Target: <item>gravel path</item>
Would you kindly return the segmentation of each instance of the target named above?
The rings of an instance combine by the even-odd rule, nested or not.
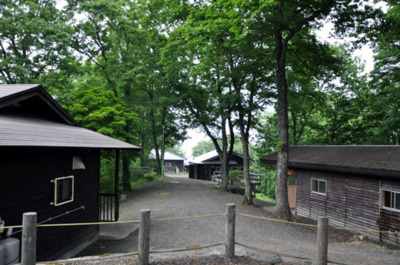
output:
[[[151,219],[170,218],[225,213],[227,203],[236,203],[236,213],[265,217],[272,217],[271,212],[264,210],[271,207],[268,203],[256,200],[254,206],[242,206],[242,196],[220,191],[209,182],[178,178],[168,178],[163,182],[156,182],[143,185],[128,195],[128,200],[121,204],[121,220],[140,220],[140,209],[151,209]],[[280,253],[284,261],[295,261],[303,263],[301,259],[288,258],[287,256],[300,257],[313,260],[316,255],[316,229],[251,218],[237,215],[236,220],[236,241],[240,243],[270,252]],[[150,246],[151,250],[181,248],[218,243],[224,241],[224,216],[206,218],[151,222]],[[400,264],[400,255],[398,251],[389,250],[367,242],[334,242],[341,237],[331,233],[328,260],[346,264]],[[123,240],[101,240],[84,251],[81,255],[99,255],[105,253],[123,253],[136,251],[137,243],[137,231]],[[259,260],[271,259],[276,255],[245,249],[249,256]]]

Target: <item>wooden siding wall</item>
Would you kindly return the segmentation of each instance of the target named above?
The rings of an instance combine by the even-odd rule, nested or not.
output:
[[[400,231],[400,212],[395,211],[381,208],[380,211],[380,230],[385,232],[381,234],[381,240],[397,245],[400,245],[400,236],[398,231]],[[381,182],[381,190],[387,190],[396,192],[400,192],[400,180],[396,180],[382,179]]]
[[[38,223],[82,206],[86,209],[68,214],[47,223],[62,223],[95,222],[99,219],[98,209],[100,151],[83,149],[32,149],[28,150],[22,149],[2,149],[0,153],[0,166],[1,170],[0,179],[0,217],[9,225],[20,225],[22,221],[22,213],[27,212],[38,212]],[[94,237],[98,231],[98,226],[78,226],[74,227],[38,228],[37,256],[38,260],[50,260],[56,258],[80,244]],[[74,201],[57,207],[49,204],[53,201],[53,187],[52,178],[74,175]],[[86,170],[72,170],[72,156],[79,156],[86,166]],[[21,232],[12,237],[21,237]]]
[[[375,178],[329,172],[304,170],[296,169],[297,179],[297,184],[296,211],[297,215],[307,217],[315,220],[320,216],[325,216],[329,217],[330,224],[341,227],[361,229],[379,230],[379,180]],[[316,194],[311,192],[311,179],[326,180],[326,195]],[[368,235],[379,240],[378,234],[374,233]]]
[[[175,173],[176,169],[176,167],[178,167],[180,172],[183,172],[184,170],[184,163],[183,161],[171,160],[165,160],[164,163],[165,166],[164,169],[167,172],[171,172]],[[167,168],[166,164],[169,163],[172,165],[168,167]]]

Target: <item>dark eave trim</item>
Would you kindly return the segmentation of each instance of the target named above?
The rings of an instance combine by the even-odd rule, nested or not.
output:
[[[340,166],[330,165],[315,164],[309,163],[289,162],[288,165],[289,168],[298,169],[316,170],[321,171],[329,171],[334,172],[351,174],[368,176],[383,177],[395,178],[400,179],[400,171],[389,170],[369,168],[353,167]],[[267,164],[276,165],[278,161],[274,160],[262,160],[262,162]]]

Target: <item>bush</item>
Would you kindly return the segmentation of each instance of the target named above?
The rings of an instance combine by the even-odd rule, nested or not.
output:
[[[237,170],[230,170],[229,173],[229,179],[233,179],[242,180],[243,178],[243,171]]]
[[[144,179],[145,179],[149,182],[155,181],[157,178],[158,177],[157,174],[153,173],[146,173],[148,174],[144,174]]]
[[[132,174],[133,176],[133,180],[136,181],[145,177],[145,173],[143,171],[139,170],[135,170],[135,172],[134,170]]]
[[[115,190],[115,181],[114,177],[108,176],[101,176],[100,179],[100,185],[101,189],[100,192],[103,193],[113,193]]]
[[[136,189],[139,185],[145,184],[154,181],[159,181],[161,177],[154,173],[144,173],[140,171],[135,171],[135,175],[133,181],[131,181],[131,187],[132,189]],[[141,177],[138,177],[139,176]]]

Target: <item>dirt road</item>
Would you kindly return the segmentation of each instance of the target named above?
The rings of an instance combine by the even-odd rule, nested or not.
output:
[[[150,209],[152,219],[207,215],[225,212],[227,203],[236,203],[236,212],[251,215],[265,217],[272,217],[270,213],[266,210],[268,203],[256,201],[254,206],[245,206],[241,204],[243,196],[220,191],[208,182],[179,178],[168,178],[163,182],[156,182],[143,185],[128,195],[128,200],[121,204],[121,220],[135,220],[140,219],[140,209]],[[238,215],[236,219],[236,242],[253,246],[260,249],[280,253],[284,260],[289,256],[299,257],[314,260],[316,255],[316,230],[293,225],[251,218]],[[205,218],[151,222],[150,249],[162,249],[183,248],[198,245],[206,245],[224,241],[224,216]],[[389,250],[367,242],[335,242],[331,240],[329,243],[328,260],[345,264],[400,264],[400,255],[398,251]],[[107,253],[118,253],[135,251],[137,246],[137,233],[133,233],[124,240],[102,240],[95,244],[86,254],[91,255]]]

